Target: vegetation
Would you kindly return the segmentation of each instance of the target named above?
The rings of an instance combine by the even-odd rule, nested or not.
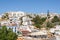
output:
[[[2,19],[9,19],[8,14],[9,13],[5,13],[2,17]]]
[[[22,25],[23,21],[22,20],[23,17],[19,18],[20,22],[21,21],[20,25]]]
[[[48,21],[46,25],[47,28],[53,28],[54,26],[54,24]]]
[[[13,29],[7,29],[6,26],[2,26],[2,28],[0,28],[0,40],[16,40],[17,38],[16,32],[15,34],[12,30]]]
[[[41,28],[41,26],[46,19],[47,18],[42,18],[37,15],[35,18],[34,17],[32,21],[34,22],[34,26],[38,27],[36,28]]]
[[[47,18],[47,17],[44,17],[40,19],[42,20],[40,21],[45,22]]]
[[[56,16],[55,15],[51,22],[53,23],[58,22],[60,22],[60,19]]]
[[[53,28],[56,25],[56,22],[59,22],[60,25],[60,19],[57,16],[54,16],[54,18],[51,21],[48,20],[50,18],[50,15],[49,14],[47,14],[47,17],[44,17],[42,18],[40,16],[37,15],[35,18],[34,17],[32,21],[34,22],[34,26],[36,26],[38,28],[46,27],[46,28]],[[48,20],[47,22],[46,20]],[[48,19],[47,18],[48,17]]]
[[[30,15],[26,15],[30,18],[32,18],[32,16]]]

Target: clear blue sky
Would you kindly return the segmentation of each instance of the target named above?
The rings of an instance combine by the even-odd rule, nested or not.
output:
[[[13,11],[18,11],[31,12],[39,13],[40,12],[47,12],[47,10],[50,10],[50,12],[55,12],[60,13],[60,0],[0,0],[0,14],[4,12]]]

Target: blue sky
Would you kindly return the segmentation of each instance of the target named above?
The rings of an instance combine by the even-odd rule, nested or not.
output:
[[[48,9],[50,12],[55,12],[60,13],[60,0],[0,0],[0,14],[5,12],[14,11],[18,11],[29,12],[38,13],[43,12],[47,12]]]

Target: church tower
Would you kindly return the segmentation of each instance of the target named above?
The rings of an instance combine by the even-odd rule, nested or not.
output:
[[[49,9],[47,12],[47,19],[49,19],[50,18]]]

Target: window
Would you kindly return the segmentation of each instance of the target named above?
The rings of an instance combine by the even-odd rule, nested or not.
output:
[[[9,20],[12,21],[12,19]]]
[[[12,23],[11,21],[10,23]]]
[[[15,33],[16,31],[16,26],[15,28]]]

